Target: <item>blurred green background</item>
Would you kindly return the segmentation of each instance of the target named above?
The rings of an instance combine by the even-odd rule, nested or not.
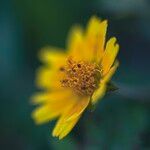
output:
[[[66,150],[66,149],[73,150],[136,150],[150,150],[150,1],[148,0],[60,0],[0,0],[0,149],[3,150]],[[34,82],[36,68],[40,65],[37,55],[40,48],[47,45],[52,45],[60,47],[65,47],[65,41],[69,28],[75,23],[79,23],[84,26],[91,15],[96,15],[104,19],[108,19],[109,23],[107,39],[111,36],[117,36],[120,46],[120,50],[119,54],[120,66],[113,79],[119,88],[119,90],[115,92],[107,94],[103,100],[98,105],[95,111],[91,113],[85,113],[73,131],[62,141],[57,140],[50,135],[55,122],[49,123],[45,125],[36,126],[30,116],[33,109],[29,102],[29,98],[36,89]]]

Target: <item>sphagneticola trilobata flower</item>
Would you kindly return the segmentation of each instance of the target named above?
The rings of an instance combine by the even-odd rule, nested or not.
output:
[[[94,16],[90,18],[90,19],[87,25],[86,30],[79,26],[74,26],[71,30],[67,42],[66,50],[54,47],[49,46],[42,49],[39,54],[39,57],[43,64],[37,71],[36,82],[37,87],[41,89],[41,91],[36,93],[32,96],[32,103],[39,106],[33,111],[32,116],[36,123],[39,124],[45,123],[57,118],[58,120],[52,134],[54,137],[58,137],[60,139],[64,138],[72,129],[76,124],[85,110],[89,105],[95,105],[99,101],[100,101],[105,94],[109,83],[118,66],[118,62],[116,58],[119,48],[115,37],[110,38],[106,43],[107,20],[102,21],[98,17]]]

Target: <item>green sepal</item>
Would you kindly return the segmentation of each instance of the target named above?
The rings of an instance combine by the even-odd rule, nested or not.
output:
[[[107,82],[107,87],[106,92],[113,92],[119,89],[114,83],[110,82],[108,84]]]

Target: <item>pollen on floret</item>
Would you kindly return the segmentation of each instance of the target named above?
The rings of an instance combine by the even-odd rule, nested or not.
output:
[[[70,56],[67,60],[66,66],[61,67],[60,70],[61,72],[65,72],[64,73],[63,79],[60,80],[63,87],[70,88],[76,93],[80,95],[87,96],[91,96],[96,89],[98,88],[98,84],[101,77],[101,71],[99,67],[94,63],[90,63],[85,61],[74,61]]]

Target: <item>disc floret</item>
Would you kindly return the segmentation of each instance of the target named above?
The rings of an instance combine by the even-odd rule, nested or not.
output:
[[[83,95],[91,96],[96,89],[98,88],[98,84],[100,79],[100,72],[101,72],[99,68],[95,63],[91,63],[84,61],[74,61],[70,56],[67,60],[66,66],[59,69],[63,72],[64,72],[64,76],[62,80],[61,81],[62,86],[64,87],[73,89],[77,94],[81,95],[85,96]]]

